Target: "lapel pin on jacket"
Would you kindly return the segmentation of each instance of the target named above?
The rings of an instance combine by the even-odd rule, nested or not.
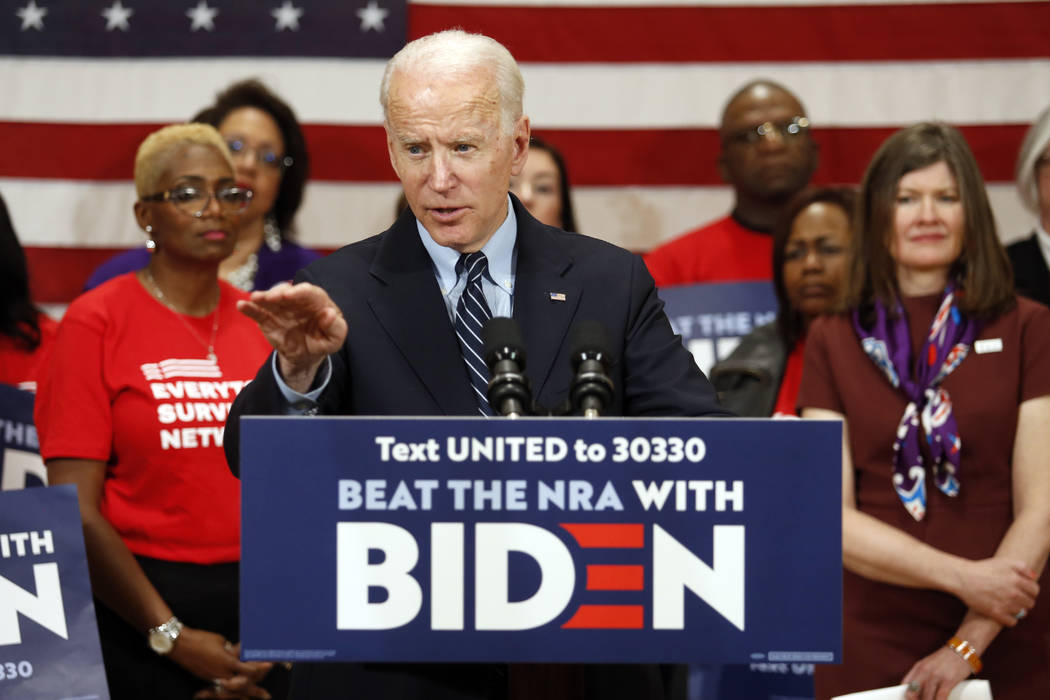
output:
[[[566,301],[566,295],[561,292],[550,292],[549,295],[551,301],[564,302]]]

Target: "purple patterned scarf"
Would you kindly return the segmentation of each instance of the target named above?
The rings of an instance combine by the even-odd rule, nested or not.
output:
[[[853,312],[853,324],[863,349],[892,385],[903,393],[909,402],[899,423],[894,446],[893,485],[907,511],[918,521],[923,519],[926,509],[925,472],[920,444],[920,421],[933,463],[933,473],[937,486],[944,494],[953,497],[959,493],[959,468],[961,444],[949,394],[939,385],[966,357],[979,331],[979,323],[962,316],[955,304],[955,286],[949,282],[922,351],[923,362],[914,363],[917,376],[912,377],[911,344],[908,320],[899,300],[894,318],[888,318],[887,309],[879,300],[875,302],[876,321],[870,331],[861,327],[858,310]]]

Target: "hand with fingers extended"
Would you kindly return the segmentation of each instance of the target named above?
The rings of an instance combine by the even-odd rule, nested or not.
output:
[[[906,693],[906,700],[946,700],[956,685],[967,678],[972,672],[972,666],[951,648],[943,647],[915,663],[901,681],[908,686]]]
[[[347,324],[340,310],[322,288],[308,283],[295,284],[281,283],[268,290],[253,292],[248,300],[238,302],[238,309],[257,323],[267,339],[277,352],[280,372],[288,386],[296,391],[305,392],[326,357],[341,347],[347,335]]]
[[[1016,625],[1034,605],[1040,588],[1035,573],[1024,562],[1003,557],[993,557],[986,559],[965,562],[960,572],[960,581],[957,596],[971,609],[994,620],[1000,624],[1009,627]]]
[[[255,684],[269,672],[273,664],[256,662],[243,662],[238,659],[238,647],[231,644],[218,633],[184,626],[169,655],[170,659],[198,677],[213,683],[213,687],[200,692],[211,692],[213,695],[197,695],[196,697],[270,698],[268,692]],[[222,685],[221,694],[216,694]]]

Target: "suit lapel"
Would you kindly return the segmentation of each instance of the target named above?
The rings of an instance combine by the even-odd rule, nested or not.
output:
[[[383,238],[370,271],[377,283],[368,299],[369,305],[378,320],[445,415],[475,415],[478,409],[467,380],[460,349],[443,302],[430,259],[419,239],[414,217],[407,209]]]
[[[518,223],[517,250],[513,315],[521,327],[527,355],[526,362],[527,373],[532,379],[534,396],[541,396],[559,351],[566,343],[566,337],[580,300],[582,289],[570,280],[567,274],[572,266],[572,258],[562,249],[557,238],[529,214],[516,198],[511,197]]]

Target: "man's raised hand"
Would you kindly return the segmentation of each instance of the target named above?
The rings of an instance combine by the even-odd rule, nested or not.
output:
[[[267,339],[277,352],[279,369],[286,384],[293,390],[304,393],[308,390],[318,369],[328,355],[338,350],[345,340],[348,328],[342,313],[322,288],[308,283],[295,284],[281,283],[268,290],[253,292],[248,300],[238,302],[237,309],[256,322]]]

